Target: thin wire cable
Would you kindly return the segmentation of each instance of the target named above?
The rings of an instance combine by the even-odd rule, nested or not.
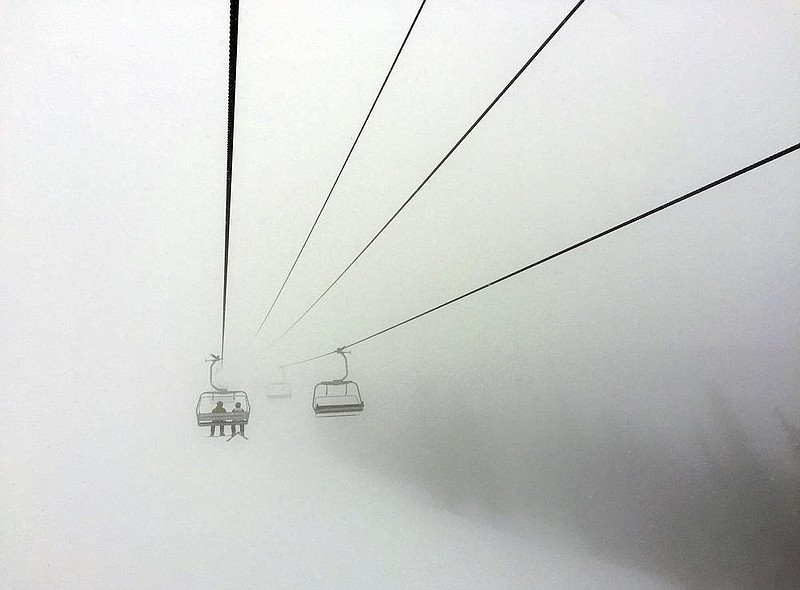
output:
[[[227,149],[226,172],[226,203],[225,226],[224,255],[223,286],[221,345],[220,356],[224,358],[227,300],[228,268],[229,262],[230,226],[233,161],[234,125],[237,56],[238,50],[238,28],[239,0],[231,0],[230,7],[229,56],[228,101]]]
[[[352,145],[316,217],[283,282],[258,329],[255,335],[259,334],[273,310],[297,264],[339,180],[356,146],[380,97],[411,33],[426,2],[423,0],[409,28],[391,65]]]
[[[329,352],[325,353],[299,361],[283,365],[283,366],[290,367],[302,364],[323,358],[337,353],[337,349]]]
[[[576,4],[533,54],[492,101],[475,121],[399,208],[355,257],[336,278],[308,308],[279,336],[269,346],[273,346],[279,341],[301,321],[338,282],[370,247],[411,201],[463,142],[466,138],[478,125],[488,113],[562,28],[584,2],[586,0],[580,0]]]
[[[514,277],[531,269],[572,251],[621,229],[689,199],[722,184],[800,149],[800,142],[794,145],[718,179],[668,202],[656,207],[545,257],[492,281],[409,318],[339,348],[350,348],[409,323]],[[308,362],[336,353],[335,350],[293,364]]]

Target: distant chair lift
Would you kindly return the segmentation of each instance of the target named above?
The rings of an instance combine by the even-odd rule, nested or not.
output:
[[[281,373],[281,380],[278,382],[268,383],[266,397],[269,399],[280,399],[291,398],[292,394],[291,386],[286,380],[285,370],[286,366],[284,365],[280,365]]]
[[[205,361],[211,363],[209,374],[209,380],[213,391],[203,392],[199,397],[196,409],[197,424],[201,427],[220,426],[221,431],[225,425],[230,425],[232,429],[241,424],[245,425],[249,423],[250,406],[247,394],[243,391],[232,391],[222,388],[218,388],[213,381],[213,366],[222,358],[212,354],[212,358]],[[212,413],[213,408],[221,401],[227,413]],[[233,412],[236,402],[241,402],[241,412]],[[226,441],[230,441],[234,436],[239,435],[248,438],[240,432],[235,432]]]
[[[346,380],[349,370],[346,355],[350,353],[340,348],[335,351],[341,355],[345,363],[345,374],[341,379],[321,382],[314,386],[312,406],[317,417],[324,417],[356,415],[363,410],[364,405],[357,382]]]

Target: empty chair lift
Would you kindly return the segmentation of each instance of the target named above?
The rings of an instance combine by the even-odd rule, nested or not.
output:
[[[349,369],[345,354],[350,353],[337,348],[336,352],[341,355],[345,363],[345,374],[341,379],[319,382],[314,388],[312,406],[317,417],[330,416],[341,416],[354,415],[364,410],[364,405],[359,388],[356,382],[347,380]]]
[[[281,365],[281,380],[277,382],[268,383],[266,397],[270,399],[276,399],[291,398],[292,394],[291,386],[286,380],[285,369],[285,365]]]

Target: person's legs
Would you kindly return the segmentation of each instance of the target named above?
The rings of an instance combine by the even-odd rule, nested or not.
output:
[[[210,429],[212,430],[210,432],[212,433],[209,435],[213,437],[215,434],[215,425],[211,425]]]

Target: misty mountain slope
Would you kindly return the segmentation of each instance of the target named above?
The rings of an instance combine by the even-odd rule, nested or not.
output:
[[[312,429],[348,429],[351,420],[315,420],[304,398],[269,403],[252,394],[254,410],[247,440],[212,439],[193,424],[190,413],[178,424],[169,424],[166,415],[146,430],[138,428],[136,410],[110,424],[108,437],[71,436],[64,429],[61,446],[35,443],[6,462],[13,476],[1,486],[3,561],[0,579],[3,588],[184,588],[225,584],[243,588],[668,588],[663,582],[568,551],[558,551],[507,535],[436,508],[426,496],[350,464],[336,452],[359,452],[357,443],[346,449],[321,449]],[[61,429],[56,423],[40,422],[39,428]],[[48,468],[28,469],[34,463]]]

